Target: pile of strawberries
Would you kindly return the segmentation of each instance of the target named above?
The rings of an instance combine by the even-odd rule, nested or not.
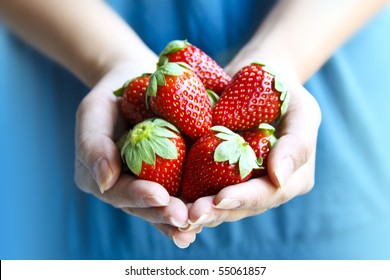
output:
[[[139,178],[156,182],[166,188],[170,195],[180,197],[187,202],[192,202],[201,197],[216,194],[224,187],[244,182],[252,178],[266,175],[266,161],[269,152],[277,140],[274,134],[274,127],[286,111],[289,97],[285,86],[265,64],[253,63],[242,68],[231,79],[217,63],[200,49],[186,41],[174,41],[169,43],[161,53],[156,71],[152,74],[144,74],[127,82],[113,93],[121,98],[121,109],[131,128],[118,144],[124,163],[133,174]]]

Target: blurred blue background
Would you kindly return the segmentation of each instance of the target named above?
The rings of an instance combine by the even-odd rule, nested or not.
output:
[[[190,259],[194,258],[219,259],[390,259],[390,150],[389,146],[390,132],[389,118],[390,90],[388,84],[390,80],[390,9],[386,8],[342,47],[332,57],[305,85],[318,101],[322,109],[323,119],[319,134],[317,158],[316,185],[313,191],[263,215],[224,225],[214,229],[205,229],[188,249],[181,250],[154,228],[140,219],[129,216],[78,190],[73,179],[75,113],[79,102],[88,91],[76,78],[8,32],[3,24],[0,28],[0,259]],[[155,1],[136,1],[130,5],[128,1],[108,1],[158,54],[171,39],[187,39],[204,50],[224,66],[251,35],[268,10],[264,1],[244,1],[240,14],[236,12],[238,1],[196,1],[171,1],[160,1],[165,12],[164,16],[157,8],[147,15],[139,13],[140,9],[154,6]],[[191,16],[167,21],[168,15],[175,16],[185,3],[194,11]],[[200,5],[211,5],[210,14],[203,14]],[[254,6],[265,12],[260,15]]]

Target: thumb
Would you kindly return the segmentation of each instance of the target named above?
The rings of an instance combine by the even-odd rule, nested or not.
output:
[[[313,146],[306,140],[301,138],[294,134],[287,134],[281,137],[280,137],[269,156],[268,163],[267,167],[269,171],[268,173],[271,180],[274,184],[280,187],[284,187],[287,183],[291,176],[302,166],[307,162],[308,162],[314,150]]]
[[[279,139],[269,155],[267,167],[269,176],[272,182],[279,187],[283,187],[294,173],[311,159],[315,153],[318,131],[321,120],[321,113],[317,101],[300,85],[292,87],[290,102],[287,113],[284,116],[280,124],[280,135]]]
[[[78,108],[76,120],[76,155],[77,159],[85,168],[76,171],[76,176],[89,176],[93,178],[102,193],[111,188],[119,177],[121,170],[121,161],[119,153],[113,139],[117,120],[118,120],[118,105],[116,99],[110,96],[111,92],[106,92],[98,89],[93,91],[85,97]],[[85,169],[90,173],[85,175]],[[93,192],[97,190],[85,190]],[[92,186],[85,186],[91,188]]]

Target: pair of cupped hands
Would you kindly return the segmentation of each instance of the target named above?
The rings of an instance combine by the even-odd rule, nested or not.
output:
[[[288,109],[278,126],[277,133],[278,141],[269,155],[267,168],[268,176],[252,179],[247,182],[223,188],[217,195],[200,198],[193,203],[186,204],[179,198],[170,196],[164,187],[154,182],[143,180],[121,173],[122,160],[115,142],[125,132],[125,122],[121,114],[118,98],[111,93],[118,88],[129,78],[141,76],[140,69],[145,69],[143,62],[133,63],[119,63],[107,71],[80,103],[77,113],[76,126],[76,147],[75,180],[80,189],[95,196],[99,199],[131,215],[137,216],[149,222],[174,242],[180,248],[185,248],[195,241],[197,235],[205,227],[215,227],[224,222],[232,222],[267,211],[311,190],[314,184],[315,156],[318,129],[321,121],[321,114],[318,104],[308,91],[291,75],[285,81],[291,96]],[[235,57],[225,69],[231,77],[242,67],[254,61]],[[151,64],[156,65],[154,60]]]

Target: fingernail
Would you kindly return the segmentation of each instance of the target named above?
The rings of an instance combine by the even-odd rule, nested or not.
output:
[[[145,204],[149,206],[156,207],[163,206],[167,206],[169,203],[169,198],[167,201],[167,199],[157,195],[153,195],[151,196],[147,196],[143,198]]]
[[[184,227],[179,227],[179,229],[178,227],[179,231],[184,232],[188,232],[198,228],[201,227],[200,225],[188,224]]]
[[[180,243],[175,237],[174,235],[172,238],[172,239],[176,246],[180,248],[180,249],[184,249],[189,247],[190,243]]]
[[[242,202],[236,199],[225,198],[216,205],[214,205],[215,208],[222,209],[234,209],[240,207],[242,204]]]
[[[199,219],[194,222],[193,223],[190,219],[189,222],[189,224],[194,225],[198,225],[207,224],[212,222],[216,220],[216,216],[212,214],[203,214]]]
[[[106,159],[102,157],[98,159],[95,163],[93,167],[93,171],[94,179],[98,185],[100,190],[102,194],[109,189],[109,184],[113,176],[112,170],[111,169]]]
[[[185,227],[188,225],[186,224],[181,223],[174,218],[174,217],[171,216],[167,218],[167,219],[169,223],[170,224],[179,228],[181,227]]]
[[[287,157],[287,158],[282,159],[275,171],[275,175],[279,183],[279,185],[282,189],[285,186],[288,180],[291,176],[293,173],[293,162],[291,158]]]

